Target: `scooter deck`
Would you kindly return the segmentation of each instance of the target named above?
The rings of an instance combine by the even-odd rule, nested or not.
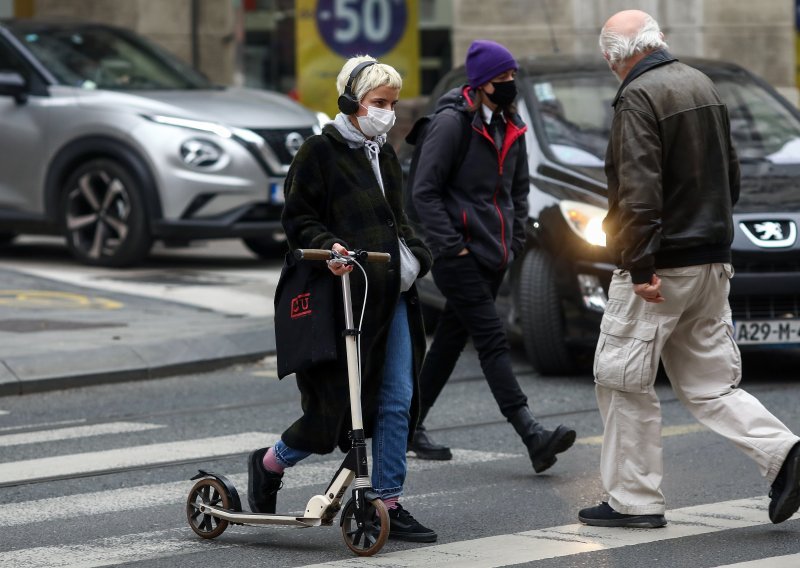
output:
[[[277,525],[307,527],[321,526],[323,520],[319,518],[303,517],[261,513],[231,511],[227,509],[221,508],[206,504],[201,504],[199,507],[200,512],[222,519],[234,524],[251,525]]]

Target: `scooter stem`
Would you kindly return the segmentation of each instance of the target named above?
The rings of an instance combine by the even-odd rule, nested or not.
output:
[[[363,421],[361,405],[360,380],[360,362],[358,357],[357,338],[354,324],[352,300],[350,290],[350,274],[346,273],[341,276],[344,307],[346,332],[345,339],[349,385],[352,427],[353,431],[363,430]]]

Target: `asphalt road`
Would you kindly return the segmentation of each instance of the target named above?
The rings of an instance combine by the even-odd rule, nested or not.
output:
[[[322,564],[329,566],[533,566],[540,568],[652,566],[670,568],[740,566],[744,568],[784,568],[800,566],[800,515],[779,526],[768,523],[765,498],[769,488],[751,463],[722,438],[700,428],[675,399],[667,383],[658,383],[664,415],[664,448],[669,527],[657,530],[588,530],[577,527],[577,510],[602,499],[598,469],[602,428],[589,374],[554,379],[537,376],[517,351],[514,364],[535,413],[549,426],[563,422],[577,428],[579,441],[548,473],[535,476],[521,444],[499,413],[480,374],[475,354],[467,351],[427,422],[435,438],[454,447],[454,462],[434,463],[410,458],[404,505],[420,520],[440,533],[436,545],[417,545],[390,541],[376,558],[359,561],[345,547],[338,526],[306,529],[231,526],[214,541],[201,541],[187,526],[184,503],[198,467],[229,475],[246,501],[246,455],[251,448],[271,443],[299,414],[299,399],[292,380],[277,381],[272,358],[207,373],[0,398],[0,565],[23,568],[69,566],[235,566],[304,567]],[[797,403],[798,353],[776,352],[745,358],[745,387],[796,431],[800,431],[800,407]],[[339,454],[312,457],[287,474],[278,505],[283,512],[300,512],[311,495],[320,491],[338,466]],[[193,270],[216,275],[257,264],[244,256],[237,263],[227,254],[186,261]],[[52,262],[61,262],[57,248],[49,249]]]

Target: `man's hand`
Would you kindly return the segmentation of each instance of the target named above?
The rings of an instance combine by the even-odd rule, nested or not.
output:
[[[634,293],[642,298],[646,301],[652,303],[661,303],[665,301],[665,298],[660,294],[661,280],[657,275],[653,274],[650,283],[638,284],[633,284],[633,289]]]

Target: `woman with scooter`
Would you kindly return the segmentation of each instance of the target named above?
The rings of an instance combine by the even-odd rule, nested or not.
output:
[[[389,510],[390,527],[389,538],[417,542],[435,542],[437,534],[414,519],[399,503],[406,475],[406,446],[418,413],[418,376],[426,346],[421,314],[414,281],[429,270],[433,258],[423,242],[414,235],[402,207],[402,173],[395,152],[386,141],[386,134],[395,122],[394,109],[403,81],[395,69],[366,56],[348,59],[337,78],[339,115],[317,135],[309,138],[296,155],[286,180],[282,222],[290,248],[333,250],[343,255],[355,248],[390,253],[390,267],[365,266],[370,299],[360,328],[361,354],[361,399],[365,435],[372,438],[372,487]],[[343,354],[344,338],[339,338],[338,359],[295,373],[302,400],[303,415],[291,425],[273,447],[257,449],[249,455],[248,501],[255,513],[274,513],[284,471],[311,454],[328,454],[338,445],[344,452],[350,448],[349,434],[351,423],[346,360]],[[352,278],[353,311],[360,313],[363,307],[364,279]],[[330,261],[327,268],[335,277],[350,273],[354,266]]]

